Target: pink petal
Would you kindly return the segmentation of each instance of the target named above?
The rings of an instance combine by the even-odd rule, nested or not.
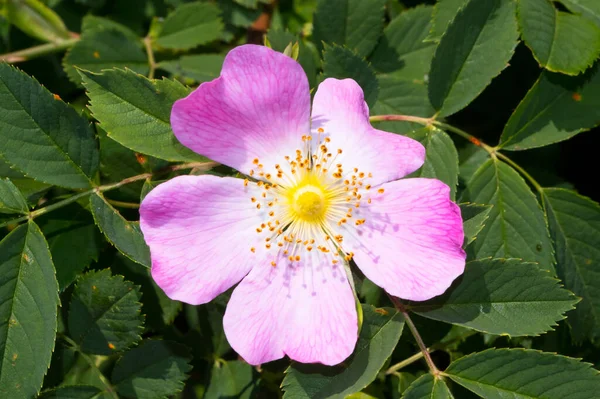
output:
[[[286,355],[294,360],[305,363],[322,363],[328,365],[338,364],[347,358],[352,352],[356,344],[358,331],[355,300],[344,270],[339,268],[332,269],[331,261],[320,253],[312,252],[306,261],[294,262],[292,267],[289,262],[279,261],[277,268],[266,264],[258,264],[233,292],[224,317],[224,327],[227,338],[232,347],[248,362],[255,365],[279,359]]]
[[[158,186],[145,197],[140,207],[140,226],[151,252],[153,278],[170,298],[193,304],[200,304],[208,302],[241,280],[250,270],[253,265],[251,247],[258,244],[259,239],[256,229],[264,218],[263,211],[257,209],[251,200],[252,195],[257,196],[260,192],[256,185],[250,184],[245,188],[243,180],[206,175],[202,176],[180,176]]]
[[[330,148],[335,152],[339,147],[344,152],[335,160],[343,165],[344,170],[350,170],[356,167],[363,172],[373,174],[370,184],[375,185],[404,177],[421,167],[425,159],[425,149],[419,142],[404,136],[374,129],[369,122],[369,109],[364,100],[363,92],[359,85],[352,79],[339,80],[330,78],[320,84],[313,101],[312,118],[312,135],[318,137],[320,128],[324,131],[322,135],[329,136],[331,140]]]
[[[357,217],[366,219],[364,224],[350,228],[344,233],[344,241],[354,254],[354,259],[357,265],[369,279],[392,295],[409,300],[426,300],[443,293],[457,277],[463,273],[466,255],[462,248],[464,234],[460,209],[449,197],[449,187],[440,181],[433,179],[416,178],[396,181],[380,186],[385,190],[383,194],[372,193],[372,203],[364,207],[362,203]]]
[[[176,102],[172,108],[171,121],[174,134],[181,143],[198,153],[245,173],[254,167],[253,160],[257,158],[266,166],[271,167],[281,162],[284,155],[293,155],[296,148],[302,144],[301,137],[309,132],[310,95],[307,78],[301,66],[291,58],[266,47],[253,45],[243,45],[231,50],[225,59],[220,77],[210,82],[203,83],[187,97]]]

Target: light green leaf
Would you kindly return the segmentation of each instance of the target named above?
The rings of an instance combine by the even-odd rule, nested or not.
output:
[[[463,247],[465,247],[475,240],[483,228],[488,218],[489,212],[491,211],[492,205],[484,205],[469,203],[460,204],[461,214],[463,220],[463,224],[465,239]]]
[[[175,342],[156,340],[145,340],[137,347],[126,352],[113,368],[111,380],[115,386],[119,394],[126,397],[140,399],[158,399],[177,394],[183,389],[187,373],[191,370],[189,348]]]
[[[600,27],[600,3],[596,0],[561,0],[561,3],[565,5],[568,9],[574,13],[581,14],[587,18],[593,21]]]
[[[554,272],[554,259],[552,246],[543,212],[535,197],[525,182],[517,172],[509,166],[495,159],[490,159],[481,166],[467,185],[463,200],[481,204],[489,204],[493,206],[489,213],[489,218],[477,238],[468,248],[473,251],[474,258],[479,259],[487,257],[502,258],[520,258],[526,261],[537,262],[542,269]]]
[[[508,150],[522,150],[539,147],[565,140],[579,133],[592,128],[600,124],[600,74],[598,68],[594,68],[581,77],[568,77],[547,72],[543,72],[538,80],[530,90],[513,113],[504,129],[500,141],[499,147]]]
[[[425,41],[439,42],[439,41],[450,23],[456,16],[460,8],[466,4],[468,0],[438,0],[434,7],[433,15],[430,32]]]
[[[93,399],[97,398],[102,391],[98,388],[94,386],[84,385],[64,385],[57,388],[45,391],[37,399]]]
[[[160,47],[182,50],[188,49],[214,41],[220,38],[223,31],[224,26],[220,16],[221,12],[217,5],[210,3],[194,2],[179,6],[175,11],[168,15],[163,24],[156,42]]]
[[[548,216],[550,232],[555,245],[557,264],[557,273],[564,283],[566,287],[582,298],[575,311],[570,313],[568,321],[572,328],[571,334],[576,341],[582,341],[587,337],[593,341],[597,341],[600,336],[600,274],[598,270],[600,263],[600,205],[588,198],[579,195],[574,191],[562,189],[546,188],[544,192],[544,199]]]
[[[0,213],[14,214],[15,213],[27,214],[29,210],[25,197],[23,195],[10,179],[0,179]]]
[[[464,273],[445,294],[428,301],[411,303],[409,307],[412,311],[429,318],[463,326],[491,334],[517,336],[538,335],[552,329],[556,322],[564,318],[564,313],[573,309],[578,300],[572,293],[560,287],[559,282],[546,271],[540,270],[537,265],[516,259],[488,259],[468,262]]]
[[[224,398],[251,399],[255,384],[253,374],[253,368],[247,363],[239,361],[230,361],[226,362],[215,362],[212,370],[210,382],[205,394],[204,399],[219,399]]]
[[[558,355],[531,350],[517,349],[489,349],[484,351],[465,356],[451,363],[443,374],[464,387],[487,399],[530,399],[534,398],[547,399],[587,399],[595,398],[600,390],[600,380],[598,371],[592,369],[590,364],[581,362],[576,359]]]
[[[508,64],[518,42],[518,33],[515,12],[515,2],[511,0],[494,0],[478,1],[469,1],[465,7],[460,10],[441,39],[433,57],[429,78],[429,97],[434,108],[439,110],[441,116],[447,116],[456,113],[473,101]]]
[[[270,30],[267,36],[272,48],[277,51],[282,52],[291,43],[299,43],[299,55],[297,60],[303,68],[308,78],[310,87],[315,87],[316,83],[317,63],[319,59],[319,55],[314,45],[306,43],[297,36],[287,31],[275,30]]]
[[[313,22],[313,40],[319,50],[323,50],[323,43],[345,46],[355,51],[359,56],[364,57],[368,56],[377,44],[383,29],[385,0],[340,0],[336,1],[324,0],[318,0]]]
[[[149,249],[145,242],[137,222],[130,222],[124,219],[106,200],[101,194],[93,194],[90,198],[90,205],[94,219],[97,225],[107,238],[116,248],[130,259],[147,267],[151,266]]]
[[[219,76],[225,56],[220,54],[200,54],[196,55],[185,55],[175,60],[159,62],[158,67],[169,72],[176,78],[187,79],[200,83],[213,80]]]
[[[36,396],[40,389],[51,359],[57,329],[58,287],[48,246],[41,232],[35,223],[30,222],[20,226],[7,235],[0,243],[0,319],[0,393],[0,397],[15,399],[23,398],[27,399]]]
[[[69,32],[60,16],[42,2],[38,0],[5,0],[2,5],[4,14],[10,23],[16,26],[27,34],[40,40],[51,42],[58,42],[70,38]]]
[[[170,115],[173,104],[176,100],[189,95],[189,90],[178,82],[164,79],[151,81],[133,72],[115,69],[105,71],[101,74],[96,74],[85,71],[80,71],[90,99],[90,109],[102,128],[107,132],[110,137],[132,150],[170,161],[196,161],[205,159],[179,143],[172,132],[170,124]]]
[[[33,79],[17,69],[5,63],[0,63],[0,128],[2,135],[0,142],[0,155],[9,163],[34,179],[47,183],[72,188],[87,188],[91,186],[90,178],[94,176],[98,166],[98,153],[97,144],[88,122],[73,109],[40,85]]]
[[[409,9],[393,19],[385,29],[382,37],[370,58],[373,68],[379,72],[388,73],[397,78],[412,80],[425,81],[428,73],[435,48],[435,44],[424,42],[429,32],[433,7],[423,6]]]
[[[440,377],[434,377],[432,374],[428,373],[423,375],[411,384],[402,397],[404,399],[452,399],[454,398],[446,384]]]
[[[600,28],[591,20],[579,15],[558,11],[550,0],[518,0],[518,19],[522,37],[525,43],[531,50],[534,56],[540,65],[551,71],[574,75],[581,73],[591,66],[600,53]]]
[[[376,378],[377,374],[394,349],[400,337],[404,324],[404,319],[400,313],[392,309],[377,309],[369,305],[362,305],[363,311],[363,324],[356,347],[352,356],[340,365],[333,367],[306,365],[295,363],[288,369],[282,384],[285,399],[306,399],[338,398],[342,399],[347,395],[361,390],[369,384]]]
[[[131,283],[123,280],[122,276],[111,276],[110,270],[106,269],[98,272],[89,272],[79,279],[72,295],[68,319],[68,328],[70,337],[79,344],[82,351],[95,354],[106,355],[126,349],[138,341],[143,330],[143,317],[141,313],[140,295],[137,287]]]
[[[360,85],[363,90],[365,100],[369,106],[373,106],[377,100],[379,88],[377,79],[374,72],[368,62],[350,50],[350,49],[334,45],[332,46],[326,46],[323,57],[323,73],[325,78],[336,78],[340,79],[349,78],[353,79]]]

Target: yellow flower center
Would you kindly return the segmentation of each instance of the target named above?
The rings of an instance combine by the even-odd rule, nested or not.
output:
[[[292,207],[296,217],[309,222],[319,221],[324,217],[327,207],[324,192],[318,187],[311,185],[304,185],[293,192]]]

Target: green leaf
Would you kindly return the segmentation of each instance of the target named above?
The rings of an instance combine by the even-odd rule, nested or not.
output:
[[[340,0],[336,1],[324,0],[318,0],[313,21],[313,40],[319,50],[323,50],[323,43],[345,46],[355,51],[360,57],[367,57],[375,47],[381,35],[383,29],[385,0]]]
[[[44,391],[37,399],[93,399],[97,397],[102,391],[98,388],[93,386],[85,385],[66,385],[50,390]]]
[[[412,383],[403,395],[402,399],[452,399],[454,398],[446,384],[440,377],[434,377],[432,374],[428,373],[423,375]]]
[[[429,78],[429,97],[434,108],[439,111],[441,116],[448,116],[461,110],[474,100],[507,65],[518,42],[518,33],[515,15],[515,2],[511,0],[496,0],[478,1],[469,1],[465,7],[460,10],[441,39],[433,57]]]
[[[203,399],[219,399],[224,398],[251,399],[255,383],[253,373],[253,368],[245,362],[237,361],[230,361],[226,362],[215,362],[212,369],[210,382]]]
[[[550,0],[518,0],[518,19],[521,35],[525,43],[531,50],[534,56],[541,66],[551,71],[572,75],[576,75],[589,68],[600,53],[600,27],[590,20],[580,15],[572,14],[557,10]]]
[[[426,157],[425,162],[421,168],[412,175],[416,176],[430,178],[435,178],[447,184],[451,190],[450,197],[454,202],[458,181],[458,154],[454,143],[450,137],[443,131],[433,127],[429,128],[428,127],[412,132],[408,136],[422,143],[426,150]]]
[[[86,32],[101,30],[115,30],[120,32],[127,36],[130,41],[141,41],[142,39],[133,31],[127,27],[110,19],[88,14],[83,18],[82,23],[81,31],[85,33]]]
[[[38,0],[7,0],[3,2],[3,11],[10,22],[29,35],[43,41],[54,42],[58,42],[70,38],[69,32],[61,18],[50,8]]]
[[[25,197],[23,195],[10,179],[0,179],[0,213],[14,214],[15,213],[28,214],[29,210]]]
[[[460,8],[466,4],[468,0],[438,0],[434,7],[433,16],[431,23],[431,29],[426,41],[438,42],[446,31],[447,27],[456,16]]]
[[[189,90],[178,82],[170,80],[149,80],[144,77],[133,72],[115,69],[105,71],[101,74],[96,74],[85,71],[80,71],[90,99],[90,109],[102,128],[107,132],[109,136],[124,146],[136,151],[170,161],[196,161],[205,159],[179,143],[172,132],[170,124],[170,112],[175,101],[189,94]]]
[[[377,374],[394,349],[400,337],[404,324],[404,319],[400,313],[392,309],[377,309],[369,305],[362,305],[363,311],[363,322],[358,341],[352,356],[340,365],[331,367],[295,363],[288,369],[282,384],[285,399],[293,399],[308,398],[312,399],[329,398],[343,398],[347,395],[361,390],[368,385],[376,378]]]
[[[429,318],[463,326],[487,333],[515,336],[538,335],[552,329],[556,322],[564,318],[564,313],[573,309],[578,300],[572,293],[560,287],[559,282],[546,271],[540,270],[537,265],[516,259],[483,259],[467,263],[463,276],[457,280],[445,294],[428,301],[411,303],[409,307],[412,311]]]
[[[574,13],[582,14],[582,15],[596,23],[596,25],[600,27],[600,3],[595,0],[561,0],[561,3]]]
[[[168,15],[163,24],[160,32],[156,41],[159,46],[172,49],[184,50],[209,43],[220,38],[223,31],[224,26],[220,16],[221,12],[219,8],[216,4],[196,2],[179,6],[175,11]]]
[[[429,6],[423,6],[410,9],[393,19],[385,29],[382,37],[370,58],[373,68],[379,72],[388,73],[395,77],[411,80],[425,81],[428,73],[435,48],[435,44],[424,42],[429,32],[433,8]]]
[[[489,204],[493,206],[489,213],[489,218],[475,241],[468,248],[473,250],[474,258],[492,257],[497,258],[520,258],[526,261],[537,262],[542,269],[553,271],[554,260],[552,247],[544,215],[535,197],[525,182],[517,172],[509,166],[495,159],[490,159],[479,168],[468,184],[463,200],[481,204]]]
[[[275,30],[270,30],[267,36],[272,48],[277,51],[283,52],[290,43],[299,43],[299,56],[297,60],[303,68],[308,78],[310,87],[315,87],[316,83],[317,63],[319,59],[319,55],[318,52],[312,43],[307,44],[297,36],[287,31]]]
[[[107,238],[116,248],[130,259],[147,267],[151,266],[149,249],[145,242],[137,222],[130,222],[124,219],[106,200],[101,194],[93,194],[90,198],[90,205],[94,219],[97,225]]]
[[[597,271],[600,263],[600,208],[599,204],[570,190],[547,188],[544,191],[544,199],[548,216],[550,232],[555,245],[557,264],[557,273],[564,283],[566,287],[582,298],[575,311],[570,313],[568,321],[572,328],[571,334],[576,341],[583,341],[586,337],[595,342],[600,336],[600,276]]]
[[[90,178],[94,176],[98,166],[98,153],[97,144],[89,123],[72,108],[54,96],[29,76],[5,63],[0,63],[0,104],[2,140],[0,140],[0,155],[9,163],[34,179],[47,183],[72,188],[91,188]]]
[[[90,212],[78,204],[73,204],[43,215],[36,219],[47,240],[55,267],[57,280],[61,291],[68,287],[84,269],[90,265],[92,261],[97,261],[101,246],[101,239]]]
[[[326,46],[323,56],[323,73],[325,78],[337,78],[339,79],[350,78],[354,80],[360,85],[363,90],[365,100],[369,106],[373,106],[377,100],[379,89],[378,82],[374,72],[368,62],[350,50],[350,49],[334,45],[332,46]]]
[[[508,150],[522,150],[539,147],[565,140],[579,133],[592,128],[600,124],[600,73],[597,66],[581,77],[568,77],[547,72],[542,73],[540,77],[513,113],[505,127],[501,137],[499,147]]]
[[[107,355],[126,349],[138,341],[143,330],[143,317],[141,313],[140,295],[137,287],[126,281],[120,276],[111,276],[109,269],[96,272],[90,272],[84,275],[78,281],[72,295],[68,320],[69,335],[78,343],[83,352],[96,354]]]
[[[574,399],[595,398],[600,388],[600,379],[597,371],[590,367],[591,365],[572,358],[533,350],[515,349],[489,349],[484,351],[465,356],[451,363],[443,374],[464,387],[487,399],[529,399],[533,398],[554,399],[561,399],[570,398]]]
[[[492,205],[484,205],[469,203],[460,204],[461,214],[463,221],[465,240],[463,247],[465,247],[475,240],[483,228],[488,218],[489,213],[492,209]]]
[[[48,246],[41,232],[35,223],[30,222],[17,227],[0,242],[0,317],[1,322],[0,327],[0,398],[30,398],[36,396],[40,389],[51,359],[57,328],[57,311],[59,303],[58,287]]]
[[[176,78],[187,79],[200,83],[213,80],[219,76],[225,56],[221,54],[200,54],[196,55],[185,55],[175,60],[165,61],[159,63],[157,67],[169,72]]]
[[[111,380],[120,395],[127,397],[141,399],[157,399],[176,394],[183,389],[187,373],[191,371],[189,349],[183,345],[168,341],[154,340],[145,340],[137,347],[126,352],[114,367]]]

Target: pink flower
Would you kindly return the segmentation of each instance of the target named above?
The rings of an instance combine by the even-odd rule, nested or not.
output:
[[[366,276],[393,296],[411,300],[425,300],[443,293],[464,270],[463,229],[459,208],[449,200],[449,188],[439,180],[419,178],[398,180],[422,166],[426,154],[422,144],[409,138],[374,129],[369,122],[369,113],[360,86],[353,80],[326,79],[315,94],[311,113],[309,86],[304,71],[293,59],[263,46],[245,45],[233,49],[226,57],[220,78],[203,84],[187,97],[176,102],[170,119],[177,139],[190,149],[248,175],[248,179],[210,176],[179,176],[155,188],[141,204],[141,227],[152,256],[152,277],[170,298],[193,304],[204,304],[242,280],[231,296],[224,318],[225,333],[232,347],[250,364],[259,364],[287,356],[301,362],[334,365],[349,357],[356,345],[358,329],[354,294],[344,265],[352,258]]]

